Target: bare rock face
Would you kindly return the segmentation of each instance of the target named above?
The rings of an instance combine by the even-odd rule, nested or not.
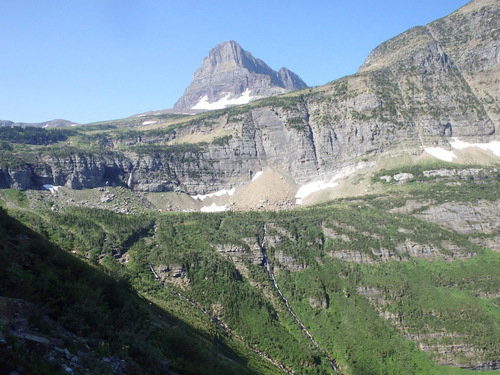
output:
[[[155,271],[158,275],[162,281],[171,284],[176,287],[180,288],[184,290],[189,287],[189,280],[187,277],[185,268],[181,265],[177,264],[172,264],[168,265],[160,265],[155,267]]]
[[[413,215],[416,217],[451,229],[459,233],[466,234],[479,233],[491,234],[496,233],[500,228],[500,214],[498,210],[500,203],[498,200],[492,202],[484,200],[473,203],[468,203],[447,202],[439,205],[435,205],[420,213]]]
[[[281,266],[289,270],[290,271],[300,271],[305,269],[308,268],[308,265],[298,261],[297,259],[292,256],[286,254],[281,250],[277,250],[274,256],[275,261]]]
[[[39,188],[44,184],[63,185],[73,188],[87,188],[113,184],[126,186],[132,190],[153,192],[170,191],[184,192],[191,195],[204,194],[247,185],[257,172],[272,169],[299,185],[316,180],[329,180],[340,171],[379,156],[394,157],[404,154],[420,155],[426,147],[452,148],[450,142],[454,137],[468,143],[487,143],[500,140],[500,111],[498,73],[500,66],[498,43],[499,1],[475,0],[449,16],[425,26],[413,28],[380,45],[370,55],[357,74],[340,79],[323,86],[262,101],[248,108],[238,108],[237,116],[229,109],[213,112],[210,120],[197,117],[173,129],[160,132],[147,132],[125,139],[113,139],[111,152],[91,153],[26,158],[16,153],[8,163],[0,163],[0,187],[20,189]],[[213,49],[195,74],[195,78],[177,104],[176,108],[192,108],[200,103],[219,104],[241,99],[238,95],[261,96],[303,87],[300,79],[284,68],[277,73],[233,42],[225,42]],[[225,134],[218,141],[200,142],[208,134]],[[410,174],[389,177],[398,183],[411,181]],[[151,151],[135,152],[135,146],[150,146]]]
[[[447,77],[451,74],[468,86],[468,92],[457,93],[451,86],[447,95],[434,97],[433,100],[441,102],[441,109],[454,93],[462,97],[455,97],[465,105],[473,95],[481,104],[482,116],[492,123],[483,125],[485,131],[489,128],[493,133],[500,120],[498,98],[500,91],[498,80],[500,72],[500,47],[499,40],[500,16],[500,3],[495,0],[473,0],[448,16],[437,20],[426,25],[413,28],[383,43],[372,51],[360,69],[360,73],[372,72],[379,70],[390,72],[393,78],[407,76],[410,70],[420,75],[422,86],[428,86],[431,81],[425,82],[432,75],[436,75],[438,80],[442,82],[440,90],[447,90]],[[400,80],[398,84],[403,96],[407,95],[414,101],[420,101],[423,97],[419,89],[413,91],[411,82],[407,81],[408,86]]]
[[[195,72],[193,80],[183,95],[174,106],[174,109],[184,109],[188,108],[201,109],[212,109],[223,108],[228,105],[246,103],[252,99],[266,97],[304,88],[308,86],[297,75],[286,68],[282,68],[277,72],[272,69],[260,59],[256,59],[248,52],[244,50],[235,41],[229,41],[220,44],[211,50],[199,69]]]

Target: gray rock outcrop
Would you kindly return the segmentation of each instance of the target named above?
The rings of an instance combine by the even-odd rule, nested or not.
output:
[[[372,52],[357,74],[308,90],[260,100],[238,108],[230,108],[193,118],[169,128],[138,132],[128,137],[110,139],[105,152],[54,155],[40,154],[30,155],[5,151],[0,164],[0,187],[22,189],[39,188],[44,184],[65,185],[76,189],[116,184],[126,186],[136,191],[178,191],[193,195],[210,193],[247,184],[256,173],[269,167],[289,177],[299,185],[315,180],[330,179],[341,170],[376,156],[420,155],[426,146],[451,149],[450,142],[455,137],[469,143],[487,143],[499,139],[500,119],[493,113],[500,112],[496,91],[500,85],[485,85],[486,79],[477,80],[473,77],[496,73],[500,66],[500,59],[490,50],[499,37],[494,28],[484,25],[498,25],[500,10],[498,1],[476,0],[449,16],[425,26],[414,28],[384,43]],[[220,100],[227,90],[239,87],[241,94],[255,78],[264,90],[281,81],[294,82],[294,75],[284,69],[274,75],[258,78],[259,74],[269,73],[269,67],[243,50],[235,42],[226,42],[214,49],[196,74],[196,79],[179,102],[180,107],[193,105],[206,95],[208,102]],[[459,39],[453,31],[468,22],[470,26]],[[212,134],[225,135],[205,143],[197,142]]]
[[[217,102],[222,99],[236,99],[248,90],[249,97],[260,98],[275,95],[307,87],[300,77],[286,68],[282,68],[277,72],[272,69],[260,59],[256,59],[248,52],[244,50],[235,41],[228,41],[220,44],[211,50],[199,69],[194,74],[193,81],[186,89],[184,95],[174,104],[174,109],[194,108],[198,105],[200,109],[210,109],[210,103]],[[206,101],[206,107],[201,106],[200,102],[204,97]]]

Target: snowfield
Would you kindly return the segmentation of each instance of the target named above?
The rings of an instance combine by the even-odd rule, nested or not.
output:
[[[256,172],[254,176],[252,177],[252,181],[255,181],[256,180],[262,175],[263,171],[258,171],[260,172]]]
[[[200,209],[201,212],[212,212],[210,213],[217,212],[222,212],[227,211],[227,207],[225,205],[221,206],[217,206],[215,203],[211,203],[213,204],[209,206],[205,206]]]
[[[325,181],[317,181],[309,183],[300,187],[295,196],[296,200],[296,204],[302,204],[302,199],[311,194],[327,188],[331,188],[336,186],[339,184],[335,182],[333,182],[333,178],[331,181],[323,182]]]
[[[457,138],[452,138],[452,141],[449,142],[451,147],[454,149],[461,150],[472,147],[476,147],[484,150],[491,151],[495,155],[500,157],[500,141],[492,141],[488,143],[470,143],[458,140]],[[428,148],[424,148],[424,151],[441,160],[449,162],[452,162],[456,156],[452,150],[446,150],[442,148],[438,147],[430,147]]]
[[[453,148],[461,150],[467,148],[472,147],[476,147],[493,152],[495,155],[500,157],[500,141],[492,141],[488,143],[478,144],[480,143],[474,144],[473,144],[461,141],[456,138],[453,138],[453,141],[449,143]]]
[[[426,148],[423,150],[436,158],[437,158],[444,161],[451,162],[456,156],[453,151],[449,151],[442,148],[437,147],[433,147],[431,148]]]
[[[55,186],[48,184],[44,184],[43,187],[44,188],[48,190],[52,193],[56,193],[57,191],[60,187],[61,186]]]
[[[334,181],[347,177],[355,172],[360,169],[366,168],[374,165],[374,162],[364,162],[351,167],[346,167],[342,169],[332,178],[328,181],[315,181],[304,185],[299,188],[295,196],[296,200],[296,204],[300,205],[304,202],[301,201],[307,196],[311,194],[328,188],[337,187],[338,183]]]
[[[253,96],[250,96],[250,90],[248,89],[243,92],[241,96],[237,97],[238,98],[229,99],[230,93],[229,93],[224,97],[217,102],[209,103],[207,95],[203,96],[200,100],[196,105],[191,108],[194,109],[198,109],[209,110],[222,109],[228,106],[245,104],[249,103],[253,99],[257,97]]]
[[[219,197],[227,194],[227,195],[231,196],[234,194],[235,190],[235,188],[233,188],[229,190],[224,189],[216,192],[203,195],[190,196],[193,198],[193,199],[202,201],[207,198],[210,198],[215,196]]]

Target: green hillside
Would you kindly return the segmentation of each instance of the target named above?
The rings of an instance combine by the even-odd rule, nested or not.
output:
[[[380,177],[412,172],[412,179],[404,184],[392,184],[376,175],[373,182],[385,190],[383,194],[329,202],[305,209],[283,212],[170,213],[118,214],[103,210],[76,207],[57,211],[47,208],[28,209],[26,192],[2,193],[3,205],[13,207],[2,212],[2,296],[34,303],[41,312],[29,326],[54,341],[57,326],[65,331],[64,345],[73,355],[86,346],[94,369],[106,365],[102,358],[124,358],[129,369],[140,368],[142,372],[158,373],[166,360],[175,373],[281,373],[280,364],[288,372],[300,374],[334,374],[333,366],[345,374],[460,374],[469,369],[487,369],[499,362],[500,350],[499,249],[490,246],[500,234],[497,216],[491,216],[500,199],[500,176],[494,167],[475,172],[475,180],[456,177],[472,167],[434,165],[437,169],[427,166],[381,171]],[[46,363],[44,354],[23,352],[22,342],[11,335],[4,318],[1,329],[8,340],[16,340],[6,363],[10,366]],[[473,206],[476,220],[470,227],[483,230],[453,229],[453,224],[467,215]],[[438,224],[431,222],[438,216],[436,207],[444,207],[450,220]],[[445,177],[445,171],[463,171]],[[265,258],[269,261],[270,274],[266,270]],[[45,315],[52,319],[46,328]]]

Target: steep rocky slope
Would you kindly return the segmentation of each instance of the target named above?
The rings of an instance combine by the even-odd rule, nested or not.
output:
[[[491,83],[498,79],[498,33],[499,5],[496,1],[476,0],[449,16],[425,26],[414,28],[382,44],[372,52],[357,74],[318,87],[260,100],[241,106],[228,108],[174,121],[151,115],[143,120],[144,126],[131,131],[108,130],[51,147],[50,152],[43,149],[3,151],[0,186],[20,189],[39,188],[44,184],[63,185],[73,188],[86,188],[120,184],[139,192],[177,191],[193,195],[205,194],[247,186],[258,172],[272,170],[291,183],[293,194],[304,184],[321,181],[326,186],[334,186],[337,177],[354,170],[371,167],[381,158],[413,160],[417,158],[445,155],[450,159],[462,155],[465,161],[471,160],[462,146],[480,144],[484,150],[475,149],[475,156],[482,160],[498,158],[499,123],[495,114],[499,105],[497,93],[498,86]],[[240,51],[226,62],[231,66],[235,65],[235,56],[256,62]],[[226,43],[221,51],[230,47],[239,50],[232,43]],[[225,53],[220,52],[212,58],[222,60]],[[71,153],[67,146],[75,147]]]
[[[8,229],[16,218],[72,254],[107,269],[110,274],[122,277],[147,301],[162,307],[163,313],[153,319],[154,323],[166,322],[164,335],[178,333],[174,317],[181,317],[185,324],[192,325],[204,336],[194,351],[192,342],[178,338],[164,355],[176,373],[199,373],[177,357],[199,357],[199,350],[207,345],[216,351],[205,353],[221,364],[247,367],[246,363],[221,347],[221,340],[230,347],[238,343],[238,353],[246,358],[258,357],[260,365],[267,364],[267,370],[252,373],[332,374],[336,368],[343,374],[382,374],[403,372],[407,374],[465,374],[466,370],[499,370],[499,306],[500,231],[498,210],[500,175],[498,167],[467,167],[440,163],[426,166],[404,166],[378,172],[373,178],[381,194],[332,201],[304,209],[285,212],[227,212],[215,214],[193,213],[160,214],[133,209],[135,196],[126,188],[103,188],[98,197],[83,208],[64,205],[74,190],[63,188],[55,192],[1,190],[0,201],[12,217],[0,216]],[[56,306],[61,306],[65,326],[83,325],[80,312],[94,311],[93,305],[74,297],[84,287],[85,274],[62,264],[52,271],[51,258],[30,240],[37,237],[25,229],[24,236],[12,231],[6,237],[7,248],[2,248],[3,295],[39,303],[70,291],[70,297],[60,297]],[[111,356],[99,352],[104,348],[84,334],[76,347],[66,344],[73,357],[120,363],[121,346],[110,345]],[[62,280],[62,287],[49,288],[35,276],[44,270]],[[101,332],[103,314],[99,308],[99,314],[82,314],[94,323],[84,333],[98,326]],[[37,334],[31,324],[29,333],[42,337],[53,333],[54,324]],[[79,361],[59,357],[57,361],[77,370]],[[26,293],[31,280],[42,297]],[[135,317],[124,329],[134,327],[145,332]],[[120,311],[112,314],[111,323],[123,321]],[[115,214],[111,210],[127,208],[132,215]],[[213,373],[236,373],[223,371],[211,361]],[[126,299],[120,297],[112,306],[119,309]],[[90,287],[92,299],[102,289]],[[0,332],[9,333],[7,326],[0,324]],[[163,334],[153,336],[166,344]],[[267,178],[266,171],[253,182]],[[55,310],[51,316],[55,319],[61,316]]]
[[[174,109],[217,109],[231,105],[248,103],[252,99],[266,97],[304,88],[308,86],[296,74],[283,67],[277,73],[261,60],[255,58],[234,41],[229,41],[220,44],[211,50],[199,69],[194,74],[193,80],[183,95],[174,106]]]

